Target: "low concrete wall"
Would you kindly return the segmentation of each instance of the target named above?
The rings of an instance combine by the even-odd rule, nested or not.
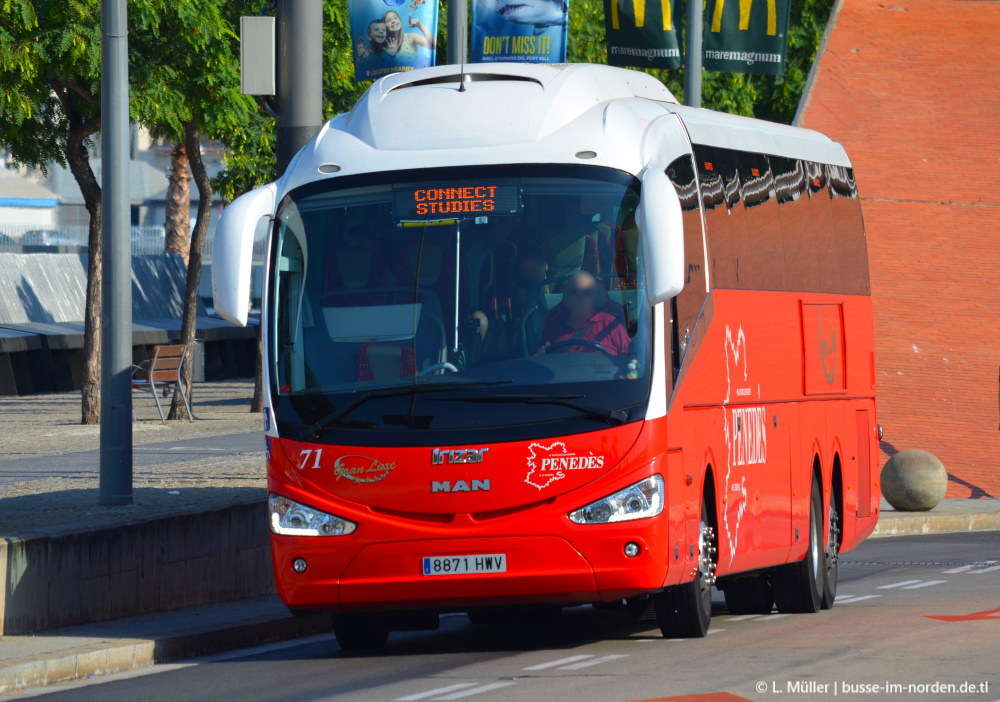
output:
[[[72,534],[31,538],[0,538],[0,635],[13,635],[121,617],[265,595],[275,593],[270,554],[265,503],[254,503],[112,528]]]

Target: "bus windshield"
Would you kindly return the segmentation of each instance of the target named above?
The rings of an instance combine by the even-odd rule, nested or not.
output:
[[[345,444],[406,445],[484,440],[517,440],[592,430],[642,418],[649,391],[651,316],[643,294],[641,246],[634,220],[640,185],[632,175],[596,167],[531,165],[441,169],[351,176],[308,184],[289,193],[278,208],[272,239],[268,355],[273,407],[280,433],[303,440]]]

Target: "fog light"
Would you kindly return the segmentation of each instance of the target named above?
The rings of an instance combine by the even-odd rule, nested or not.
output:
[[[625,545],[624,551],[626,556],[631,558],[637,556],[641,551],[640,545],[634,542],[630,542]]]
[[[307,567],[307,562],[302,558],[296,558],[293,563],[293,570],[297,573],[302,573],[306,571]]]

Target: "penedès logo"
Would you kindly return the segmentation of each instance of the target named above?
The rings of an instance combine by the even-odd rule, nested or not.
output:
[[[334,473],[338,482],[341,478],[356,483],[373,483],[382,481],[390,475],[396,468],[396,462],[386,463],[371,457],[356,455],[346,455],[338,458],[334,463]]]
[[[530,444],[527,462],[529,469],[525,482],[539,490],[543,489],[552,483],[565,477],[567,471],[580,470],[592,470],[602,468],[604,464],[604,456],[596,456],[592,454],[583,455],[567,452],[564,442],[555,442],[547,446],[537,443]]]

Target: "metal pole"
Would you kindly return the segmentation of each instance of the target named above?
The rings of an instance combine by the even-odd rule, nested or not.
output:
[[[277,7],[278,41],[277,68],[278,72],[277,93],[279,105],[277,132],[277,169],[282,176],[296,153],[312,139],[323,125],[323,0],[279,0]]]
[[[132,505],[132,403],[131,384],[132,334],[129,157],[128,59],[126,0],[101,0],[102,54],[101,94],[102,128],[102,319],[100,455],[99,504],[104,505]]]
[[[448,31],[447,64],[463,64],[467,62],[468,24],[468,13],[467,0],[449,0],[447,11]]]
[[[704,0],[687,0],[687,30],[686,63],[684,86],[684,104],[693,107],[701,107],[702,80],[702,43]]]

